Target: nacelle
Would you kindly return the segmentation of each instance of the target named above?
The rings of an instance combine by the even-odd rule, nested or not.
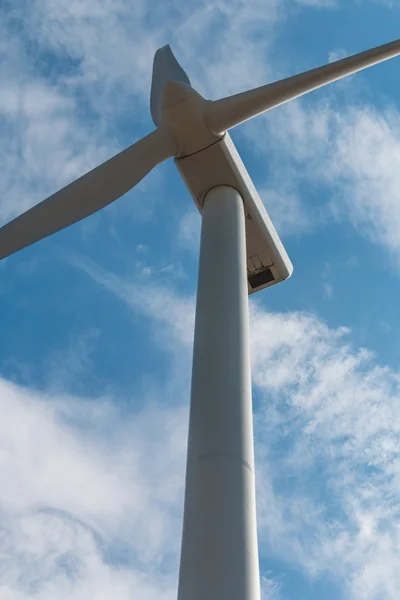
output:
[[[221,185],[230,186],[238,190],[244,201],[246,220],[246,235],[248,286],[249,295],[287,279],[293,271],[293,266],[243,163],[228,133],[224,137],[209,147],[188,157],[175,159],[175,163],[201,214],[203,207],[204,199],[208,191],[214,187]]]

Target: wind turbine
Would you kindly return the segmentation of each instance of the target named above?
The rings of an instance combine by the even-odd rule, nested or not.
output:
[[[400,54],[400,39],[393,42],[268,85],[215,101],[208,101],[192,88],[188,77],[176,60],[169,46],[162,47],[155,53],[150,106],[156,129],[138,142],[24,213],[0,229],[0,260],[92,214],[124,195],[158,164],[172,156],[175,162],[202,216],[202,225],[195,329],[183,530],[178,592],[178,600],[258,600],[260,596],[256,515],[248,318],[248,295],[288,278],[292,272],[292,265],[237,152],[227,130],[263,112],[329,83]]]

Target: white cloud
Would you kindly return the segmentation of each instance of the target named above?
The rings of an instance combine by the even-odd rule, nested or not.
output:
[[[360,228],[374,241],[381,244],[398,257],[400,252],[400,205],[399,200],[400,178],[400,115],[394,110],[379,114],[371,108],[353,109],[348,111],[338,129],[333,160],[329,175],[333,179],[340,177],[342,184],[342,210],[347,211],[355,225]]]
[[[201,217],[197,210],[190,210],[180,218],[178,238],[179,244],[184,248],[197,252],[199,251],[200,244],[201,224]]]
[[[130,280],[116,275],[103,269],[91,260],[70,256],[67,260],[71,265],[82,270],[98,283],[106,288],[136,312],[150,318],[162,328],[157,327],[157,339],[159,343],[165,344],[168,349],[173,350],[176,344],[190,346],[193,340],[194,326],[194,299],[190,296],[179,296],[172,287],[163,287],[153,282],[151,277],[145,279],[134,277]]]
[[[89,400],[66,397],[53,397],[21,388],[0,379],[0,411],[3,416],[0,427],[0,475],[3,482],[0,497],[1,524],[0,541],[0,594],[2,598],[24,598],[32,596],[45,599],[52,597],[105,598],[119,592],[122,598],[129,598],[137,585],[146,598],[153,598],[157,593],[168,599],[174,591],[176,580],[177,556],[179,551],[180,513],[175,512],[182,500],[187,410],[177,405],[167,408],[153,402],[143,411],[126,410],[106,399]],[[163,575],[162,562],[173,565]]]
[[[389,7],[389,8],[393,8],[396,9],[399,5],[399,1],[397,0],[370,0],[375,3],[380,3]]]
[[[291,186],[286,184],[288,179],[284,178],[285,183],[282,184],[278,173],[274,173],[273,180],[269,182],[272,187],[259,189],[259,193],[277,230],[280,234],[291,235],[298,235],[307,233],[314,229],[316,224],[313,215],[305,209],[296,190],[293,190]]]
[[[245,133],[259,145],[259,151],[265,153],[271,163],[271,171],[278,173],[276,180],[284,182],[280,196],[278,181],[270,194],[268,190],[263,196],[267,209],[271,202],[271,212],[280,222],[280,210],[283,214],[282,229],[288,233],[297,232],[295,223],[299,223],[299,230],[305,232],[331,220],[350,220],[360,234],[389,251],[398,262],[400,257],[400,204],[399,200],[400,178],[400,114],[393,108],[379,112],[369,104],[351,104],[340,109],[335,109],[325,101],[317,101],[310,103],[296,101],[277,109],[245,129]],[[319,202],[311,207],[307,198],[301,198],[300,189],[305,184],[319,186],[320,192]],[[264,142],[266,127],[270,137],[267,147]]]
[[[91,168],[106,158],[116,149],[110,140],[104,141],[102,129],[81,121],[76,100],[65,95],[61,87],[33,74],[21,41],[14,38],[2,27],[0,32],[5,34],[0,43],[0,55],[2,64],[6,65],[0,76],[0,114],[4,119],[1,127],[2,137],[3,160],[0,169],[0,193],[1,197],[0,210],[0,220],[6,220],[25,209]]]
[[[323,289],[324,297],[328,299],[331,299],[333,295],[333,289],[332,285],[326,282],[323,285]]]
[[[349,54],[345,49],[340,49],[338,50],[329,52],[328,59],[329,57],[329,62],[334,62],[345,58],[350,55]]]
[[[280,600],[281,596],[280,591],[281,593],[281,587],[279,583],[272,578],[269,578],[265,575],[261,577],[261,600]]]
[[[348,597],[364,600],[395,599],[400,582],[395,566],[400,558],[398,550],[400,526],[397,508],[400,488],[399,449],[400,435],[399,418],[400,374],[377,364],[372,354],[365,349],[353,350],[347,341],[349,332],[345,329],[331,330],[314,316],[293,313],[289,315],[273,314],[267,315],[259,309],[253,313],[252,350],[255,382],[261,390],[261,407],[256,417],[259,459],[259,504],[261,537],[269,552],[274,551],[290,561],[289,556],[312,576],[328,573],[347,588]]]
[[[324,8],[331,8],[337,6],[337,0],[296,0],[298,4],[311,7]]]

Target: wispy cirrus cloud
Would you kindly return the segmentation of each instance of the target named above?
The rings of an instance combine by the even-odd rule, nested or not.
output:
[[[264,187],[263,198],[272,214],[286,233],[306,232],[333,220],[349,220],[360,234],[389,251],[398,261],[400,254],[400,207],[398,191],[400,184],[400,115],[395,107],[380,111],[364,102],[336,108],[327,100],[315,100],[310,104],[300,100],[277,109],[265,117],[264,124],[250,126],[246,135],[261,137],[266,128],[271,136],[264,151],[272,166],[272,188]],[[319,204],[313,207],[301,194],[301,187],[308,184],[319,186]],[[275,154],[268,154],[273,145]],[[393,61],[393,69],[398,65]],[[332,98],[332,90],[327,94]]]
[[[22,39],[12,34],[3,21],[1,27],[0,58],[4,67],[1,71],[0,114],[2,118],[1,130],[2,136],[1,148],[4,159],[0,169],[0,219],[7,220],[91,168],[109,156],[115,150],[116,144],[104,135],[101,127],[82,121],[76,100],[65,94],[59,82],[53,82],[34,72],[33,65]]]
[[[84,258],[70,255],[66,260],[70,265],[83,271],[96,282],[112,293],[125,303],[134,311],[160,324],[158,342],[165,341],[171,349],[178,345],[190,346],[193,340],[194,326],[194,311],[195,304],[193,296],[183,296],[176,292],[172,286],[167,287],[155,284],[151,269],[143,275],[130,278],[119,276],[104,269],[93,261]]]
[[[399,517],[396,506],[400,488],[398,407],[400,396],[400,373],[378,363],[374,354],[364,348],[352,348],[351,331],[346,327],[331,329],[315,315],[295,312],[269,313],[256,302],[251,302],[252,364],[256,406],[255,418],[259,524],[262,564],[268,565],[268,555],[280,556],[288,569],[297,568],[307,577],[316,578],[328,575],[343,589],[344,596],[358,600],[395,599],[399,583],[394,565],[399,561],[398,546]],[[107,282],[111,279],[102,270],[103,282],[97,272],[85,270],[88,274],[136,311],[143,311],[135,303],[135,286],[125,287],[122,280],[114,279],[112,288]],[[177,331],[175,354],[185,353],[192,342],[179,334],[181,324],[168,311],[163,326]],[[150,302],[146,310],[147,317],[160,323],[158,307]],[[170,293],[164,290],[164,299]]]
[[[286,559],[289,555],[313,578],[327,572],[334,580],[344,583],[348,597],[360,599],[396,598],[399,581],[395,566],[398,562],[399,526],[398,502],[400,485],[400,475],[398,450],[400,435],[398,424],[400,393],[400,374],[376,363],[374,355],[363,348],[353,350],[347,329],[332,330],[314,316],[305,314],[269,315],[256,308],[252,318],[254,380],[259,389],[260,408],[256,416],[256,429],[261,459],[259,463],[259,498],[261,538],[269,551],[278,552]]]

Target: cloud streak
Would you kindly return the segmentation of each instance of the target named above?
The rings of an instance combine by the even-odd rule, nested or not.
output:
[[[259,475],[260,521],[261,536],[268,548],[286,557],[290,555],[314,578],[325,572],[345,583],[349,597],[360,599],[395,598],[399,583],[395,565],[398,561],[399,528],[398,499],[400,482],[398,409],[400,394],[400,374],[376,363],[374,355],[365,349],[352,349],[347,329],[331,330],[314,316],[301,314],[279,315],[256,310],[253,316],[253,360],[255,381],[260,390],[259,399],[261,405],[256,418],[260,454],[269,461],[260,465]]]
[[[397,509],[400,485],[398,407],[400,395],[400,373],[378,363],[373,353],[364,348],[353,348],[349,328],[331,329],[315,315],[297,312],[281,313],[268,312],[253,300],[251,307],[252,364],[256,411],[255,416],[259,525],[263,561],[268,565],[268,555],[280,556],[289,570],[294,566],[309,577],[318,578],[328,574],[345,590],[345,596],[360,600],[395,599],[398,582],[395,566],[399,559],[398,550],[399,515]],[[111,278],[114,286],[109,286],[110,275],[102,271],[103,284],[136,312],[142,310],[136,303],[137,292],[134,287],[126,288],[122,279]],[[171,338],[176,342],[175,356],[186,352],[192,341],[180,335],[181,325],[169,311],[162,318]],[[150,302],[146,309],[147,318],[160,323],[159,306]],[[85,271],[97,281],[101,282],[97,271]],[[166,299],[171,292],[164,289],[162,296]],[[118,289],[122,285],[125,295]]]

